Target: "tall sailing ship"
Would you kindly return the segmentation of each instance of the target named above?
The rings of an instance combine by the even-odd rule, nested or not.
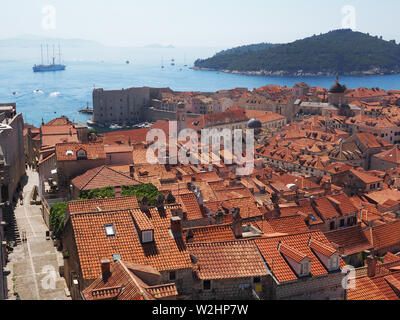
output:
[[[43,59],[43,45],[41,45],[41,63],[40,65],[36,65],[36,63],[33,67],[33,71],[36,72],[45,72],[62,71],[66,69],[66,66],[61,63],[61,50],[59,45],[59,62],[57,65],[55,59],[55,48],[53,44],[53,52],[52,63],[49,63],[49,59],[48,44],[47,47],[47,64],[44,64]]]

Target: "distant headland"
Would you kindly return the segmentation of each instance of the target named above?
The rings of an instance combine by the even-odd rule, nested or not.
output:
[[[230,73],[254,75],[283,76],[330,76],[338,74],[345,75],[373,75],[400,74],[400,45],[396,44],[395,40],[387,41],[380,37],[353,31],[349,29],[341,29],[295,41],[287,44],[273,44],[265,43],[239,47],[219,52],[214,56],[205,60],[198,59],[192,68],[200,70],[216,70]]]

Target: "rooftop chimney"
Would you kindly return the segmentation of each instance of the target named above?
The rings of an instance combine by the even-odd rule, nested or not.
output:
[[[186,243],[192,243],[194,238],[194,232],[190,229],[186,234]]]
[[[242,237],[243,229],[242,222],[242,218],[240,214],[240,208],[234,208],[233,219],[232,227],[235,238],[240,238]]]
[[[111,271],[110,270],[111,264],[110,260],[101,260],[101,267],[102,277],[104,281],[107,281],[110,275],[111,275]]]
[[[149,202],[147,198],[148,197],[143,197],[141,201],[139,202],[140,210],[143,212],[148,213],[149,211]]]
[[[116,186],[115,188],[114,186],[115,198],[117,198],[121,197],[122,189],[122,187],[118,186]]]
[[[224,215],[222,211],[220,210],[222,209],[218,209],[218,210],[215,217],[216,221],[216,224],[222,224],[224,221]]]
[[[183,236],[182,235],[183,228],[182,225],[182,219],[178,216],[174,216],[172,217],[171,218],[171,231],[173,235],[175,238]]]
[[[367,257],[368,276],[369,278],[375,277],[376,273],[376,269],[377,261],[376,257],[373,255],[371,255]]]
[[[135,168],[134,170],[134,165],[132,164],[129,166],[130,176],[132,179],[134,176]]]

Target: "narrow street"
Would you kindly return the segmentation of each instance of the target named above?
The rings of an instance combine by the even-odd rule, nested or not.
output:
[[[46,232],[48,229],[42,217],[41,206],[34,205],[30,205],[30,195],[34,185],[38,185],[38,173],[31,170],[27,170],[27,175],[23,192],[24,196],[24,202],[22,206],[19,202],[15,210],[16,230],[19,234],[21,241],[17,241],[17,245],[9,255],[9,262],[6,267],[10,272],[7,278],[9,293],[8,299],[15,300],[18,296],[23,300],[69,300],[66,294],[66,285],[64,279],[59,276],[59,266],[63,265],[63,259],[62,255],[54,246],[52,240],[46,240]],[[23,241],[25,237],[27,241]]]

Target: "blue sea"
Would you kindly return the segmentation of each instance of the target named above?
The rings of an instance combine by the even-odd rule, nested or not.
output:
[[[223,48],[117,48],[100,46],[89,48],[63,48],[63,61],[67,66],[66,71],[50,73],[33,73],[32,66],[36,63],[41,63],[40,48],[0,48],[0,103],[17,102],[17,111],[23,113],[24,121],[39,127],[43,118],[45,122],[62,115],[68,116],[71,120],[84,124],[91,116],[78,113],[80,109],[85,108],[87,103],[92,107],[92,88],[117,89],[128,88],[134,86],[168,87],[177,91],[205,91],[209,92],[240,87],[246,87],[252,89],[271,84],[292,86],[297,82],[303,81],[312,86],[330,87],[334,81],[333,77],[278,77],[235,75],[211,71],[197,71],[189,68],[197,58],[205,58],[213,55]],[[356,88],[362,86],[370,88],[377,87],[384,89],[400,89],[400,75],[389,75],[387,76],[373,76],[357,77],[343,76],[340,81],[350,88]],[[175,59],[176,66],[171,66],[171,59]],[[166,69],[160,68],[163,60]],[[128,59],[131,64],[125,64]]]

